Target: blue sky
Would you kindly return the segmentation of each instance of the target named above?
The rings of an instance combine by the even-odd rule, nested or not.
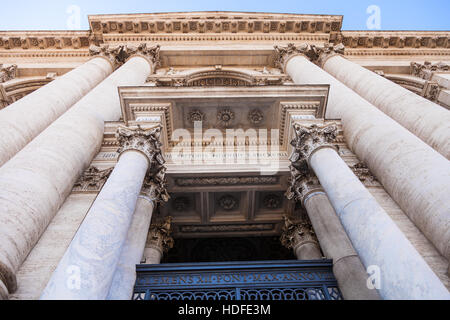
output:
[[[171,12],[184,11],[236,11],[259,12],[297,13],[314,14],[333,14],[344,15],[344,30],[368,30],[366,23],[370,15],[366,11],[369,6],[375,5],[380,8],[381,30],[450,30],[450,0],[270,0],[224,0],[220,1],[206,0],[160,0],[156,1],[130,0],[56,0],[52,1],[46,0],[2,0],[0,15],[0,30],[68,30],[75,20],[70,20],[71,14],[66,11],[70,6],[75,5],[80,9],[81,16],[79,27],[84,30],[88,28],[87,14]]]

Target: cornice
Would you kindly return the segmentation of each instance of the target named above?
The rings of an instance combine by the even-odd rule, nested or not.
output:
[[[161,34],[182,33],[194,34],[211,33],[209,34],[222,33],[322,33],[340,32],[342,24],[342,16],[263,13],[221,12],[186,12],[182,13],[133,14],[125,15],[99,15],[89,16],[89,21],[91,29],[94,34],[119,34],[123,33],[136,34],[144,33]]]

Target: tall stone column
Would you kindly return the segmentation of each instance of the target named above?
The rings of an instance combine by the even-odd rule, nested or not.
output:
[[[159,138],[161,126],[149,129],[131,129],[124,127],[119,127],[117,134],[118,139],[121,146],[119,159],[112,173],[100,192],[63,257],[59,263],[43,293],[41,299],[71,299],[96,300],[105,299],[110,289],[113,278],[129,229],[146,173],[153,172],[157,174],[163,167]]]
[[[305,221],[295,222],[291,221],[287,216],[284,216],[285,225],[284,226],[282,235],[280,239],[281,243],[287,248],[293,250],[298,260],[317,260],[322,259],[322,254],[320,250],[319,244],[316,237],[312,226],[311,225],[310,221],[304,220]]]
[[[154,209],[158,203],[167,202],[169,197],[166,189],[165,176],[165,170],[163,167],[156,176],[151,175],[146,177],[141,193],[137,201],[136,208],[131,225],[128,231],[127,238],[123,247],[119,260],[107,298],[109,300],[131,300],[134,287],[136,280],[136,265],[140,263],[143,256],[147,237],[149,231],[152,215]],[[160,227],[170,233],[170,227],[171,219],[169,216],[164,225]]]
[[[120,101],[118,95],[118,86],[143,84],[150,73],[153,65],[157,62],[160,47],[152,48],[141,46],[136,54],[130,57],[127,62],[60,117],[14,157],[0,168],[0,278],[11,293],[16,290],[15,273],[67,197],[78,178],[89,165],[100,149],[103,138],[104,121],[118,121],[121,116]]]
[[[294,168],[301,171],[308,167],[313,170],[327,194],[330,201],[365,267],[375,266],[379,270],[380,286],[378,290],[383,299],[450,299],[450,294],[442,283],[396,225],[337,153],[337,148],[332,144],[336,142],[337,126],[333,124],[322,126],[312,125],[307,127],[299,124],[294,124],[295,138],[292,143],[294,150],[290,159]]]
[[[398,123],[350,89],[328,73],[311,62],[306,56],[310,51],[308,46],[297,47],[291,44],[286,48],[278,48],[278,61],[281,65],[297,84],[330,84],[327,119],[341,119],[347,144],[360,160],[365,163],[395,201],[414,223],[435,246],[442,255],[450,260],[450,198],[447,193],[450,188],[450,162],[443,156]]]
[[[348,60],[342,56],[344,47],[341,45],[334,47],[327,44],[323,47],[311,46],[313,60],[327,72],[357,93],[400,124],[439,152],[448,159],[450,159],[450,111],[445,109],[438,105],[367,69],[355,63]]]
[[[94,57],[94,58],[21,99],[10,105],[6,108],[0,111],[0,167],[10,159],[40,133],[109,75],[113,72],[113,65],[109,60],[102,57]]]
[[[367,285],[368,275],[332,206],[326,194],[320,184],[316,176],[308,170],[299,171],[293,166],[291,166],[291,185],[286,195],[288,199],[301,202],[303,206],[306,210],[323,251],[326,257],[333,260],[333,272],[338,282],[340,290],[346,300],[376,300],[380,299],[378,292],[374,289],[369,289]]]

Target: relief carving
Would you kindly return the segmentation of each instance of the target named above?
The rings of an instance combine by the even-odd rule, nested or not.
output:
[[[14,64],[7,67],[2,64],[0,64],[0,83],[3,83],[7,81],[12,80],[16,77],[17,73],[18,66]]]
[[[168,252],[174,245],[174,240],[171,235],[172,232],[171,227],[172,221],[172,217],[168,216],[170,217],[166,217],[164,221],[160,223],[152,223],[149,229],[147,240],[146,247],[150,248],[154,248],[162,253]]]
[[[297,222],[293,222],[287,215],[283,216],[284,221],[283,232],[280,238],[282,245],[289,249],[294,249],[306,243],[313,243],[319,246],[315,233],[309,219],[305,218],[304,220]]]
[[[73,190],[78,192],[82,191],[87,192],[85,191],[99,192],[109,177],[114,168],[109,168],[104,170],[100,170],[94,166],[90,166],[82,175],[79,179],[75,184]]]

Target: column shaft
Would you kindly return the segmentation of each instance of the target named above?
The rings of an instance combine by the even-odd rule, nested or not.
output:
[[[330,148],[317,149],[311,156],[309,163],[320,181],[328,196],[347,233],[365,266],[377,266],[380,271],[380,286],[379,293],[385,299],[450,299],[450,294],[438,278],[396,225],[336,152]]]
[[[77,179],[99,151],[103,139],[104,121],[119,120],[121,115],[120,103],[117,90],[118,86],[143,84],[150,73],[151,67],[145,58],[135,56],[95,88],[31,142],[14,157],[0,168],[0,271],[8,281],[7,286],[11,293],[15,290],[15,273],[70,192]]]
[[[294,248],[294,252],[298,260],[318,260],[322,259],[322,255],[317,245],[318,244],[310,243],[304,243]]]
[[[328,198],[324,192],[315,192],[306,197],[304,204],[322,249],[327,258],[333,259],[333,271],[335,275],[342,293],[346,300],[376,300],[380,299],[376,290],[367,288],[367,283],[368,275],[343,227],[332,206]]]
[[[118,262],[125,242],[135,209],[137,200],[150,162],[145,155],[137,151],[128,151],[122,154],[109,179],[105,184],[59,264],[43,293],[41,299],[73,299],[94,300],[105,299],[109,291]],[[80,280],[73,277],[79,276]]]
[[[136,208],[130,228],[129,228],[127,237],[119,260],[107,298],[109,300],[130,300],[132,297],[134,287],[136,280],[136,265],[140,263],[143,256],[145,246],[148,232],[150,226],[152,214],[154,207],[154,202],[155,201],[146,196],[140,195],[137,201]]]
[[[112,73],[113,69],[111,64],[107,59],[96,57],[57,79],[10,105],[6,108],[0,111],[0,167],[9,160],[27,144],[91,90]]]
[[[339,55],[335,55],[326,60],[322,68],[364,98],[410,131],[443,155],[450,160],[450,112],[442,107],[394,83],[355,63],[350,61]]]
[[[349,147],[370,169],[391,196],[415,224],[446,258],[450,260],[450,199],[447,194],[450,189],[450,162],[444,157],[395,121],[323,70],[302,56],[295,56],[288,61],[286,69],[296,84],[314,84],[321,83],[330,85],[330,92],[328,104],[327,118],[336,119],[341,118],[346,140]]]

